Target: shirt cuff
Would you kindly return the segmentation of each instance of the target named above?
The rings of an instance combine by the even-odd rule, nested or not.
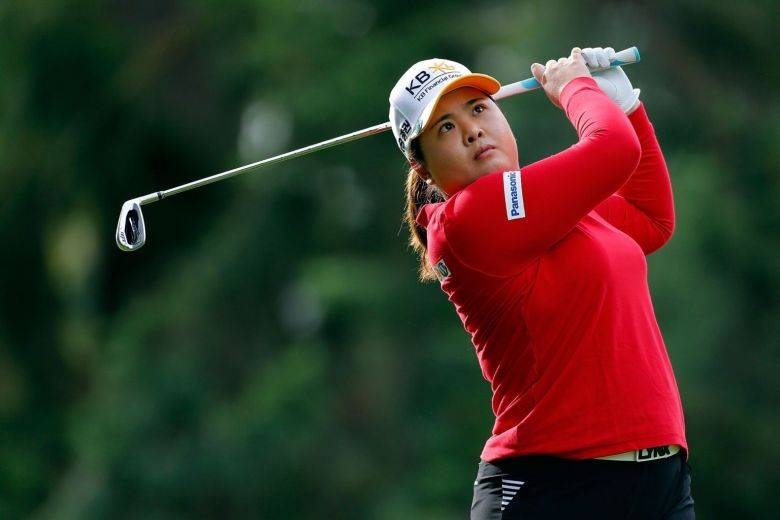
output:
[[[559,98],[559,102],[566,112],[566,110],[569,102],[574,95],[581,90],[590,88],[602,92],[598,85],[592,77],[586,77],[584,76],[575,78],[567,83],[564,87]]]

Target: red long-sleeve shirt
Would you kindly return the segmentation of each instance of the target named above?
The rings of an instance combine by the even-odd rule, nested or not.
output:
[[[687,449],[681,403],[673,372],[653,310],[647,280],[646,255],[661,247],[671,236],[675,219],[669,175],[652,127],[642,105],[627,118],[590,78],[576,78],[564,88],[560,100],[580,139],[567,150],[513,172],[496,172],[482,177],[451,196],[446,202],[423,206],[416,220],[427,229],[428,257],[440,275],[441,285],[471,336],[484,377],[491,383],[495,425],[480,457],[486,461],[528,454],[544,454],[579,459],[668,444],[678,444]]]

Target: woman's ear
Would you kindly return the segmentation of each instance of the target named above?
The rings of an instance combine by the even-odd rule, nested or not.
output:
[[[425,166],[420,162],[415,159],[410,160],[410,165],[417,173],[428,185],[432,185],[434,182],[430,174]]]

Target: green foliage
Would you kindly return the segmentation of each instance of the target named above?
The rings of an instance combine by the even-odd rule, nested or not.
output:
[[[435,285],[419,285],[401,221],[404,163],[388,135],[374,137],[209,187],[146,209],[148,243],[139,253],[120,253],[113,244],[113,231],[122,201],[386,120],[389,88],[410,63],[431,56],[450,57],[507,82],[526,78],[530,62],[563,55],[573,45],[639,46],[643,62],[627,71],[646,103],[669,162],[675,193],[678,226],[670,244],[649,259],[651,290],[686,408],[697,510],[702,518],[767,518],[777,511],[780,459],[776,445],[780,272],[777,268],[780,188],[780,110],[770,2],[655,2],[652,9],[639,2],[446,2],[409,4],[358,0],[137,2],[29,1],[0,3],[0,244],[0,458],[0,518],[463,518],[469,504],[478,455],[492,424],[489,387],[481,377],[471,345],[449,303]],[[530,94],[501,102],[516,131],[523,164],[555,152],[573,141],[566,119],[539,94]]]

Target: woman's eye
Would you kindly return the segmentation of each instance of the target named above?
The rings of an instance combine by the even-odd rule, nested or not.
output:
[[[474,107],[474,111],[477,113],[481,113],[485,111],[487,109],[486,105],[482,104],[479,104]]]
[[[453,128],[454,128],[454,124],[450,122],[446,122],[440,126],[440,133],[444,133],[447,132]]]

